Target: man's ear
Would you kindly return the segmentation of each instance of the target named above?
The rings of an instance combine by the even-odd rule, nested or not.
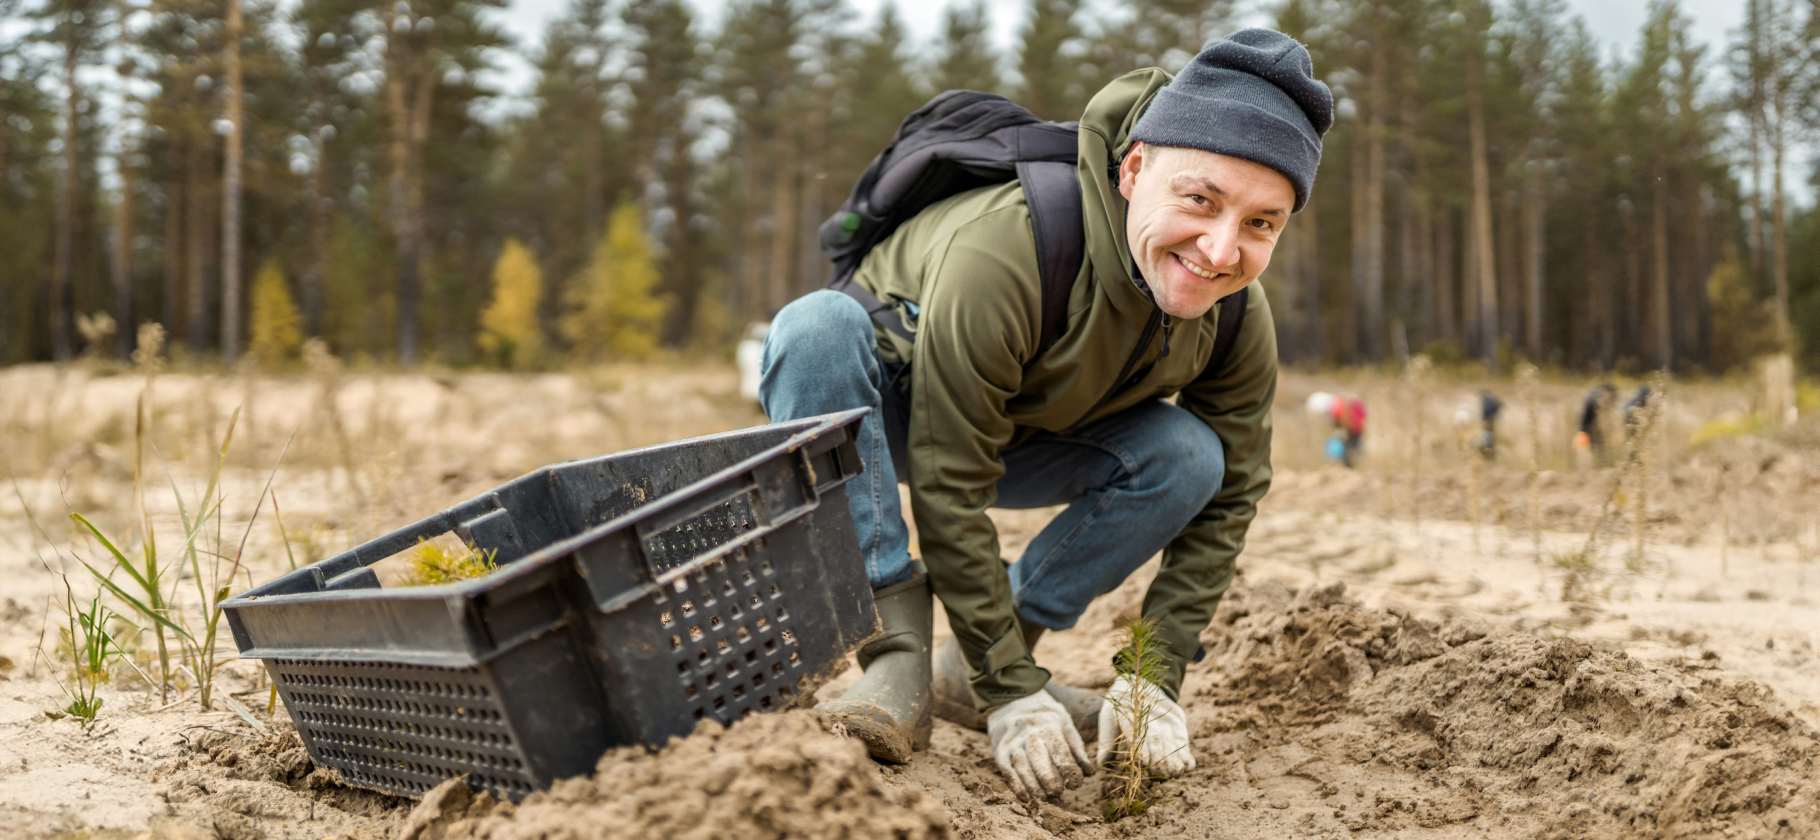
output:
[[[1121,195],[1129,202],[1132,196],[1136,176],[1143,166],[1146,144],[1141,141],[1136,141],[1131,144],[1119,165],[1119,178],[1118,189]]]

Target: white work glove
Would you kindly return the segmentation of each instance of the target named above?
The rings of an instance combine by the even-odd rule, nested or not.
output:
[[[1022,800],[1059,795],[1066,789],[1077,788],[1095,768],[1089,762],[1082,740],[1065,708],[1044,690],[992,709],[987,716],[988,731],[996,761],[1016,796]]]
[[[1150,704],[1144,742],[1131,747],[1142,765],[1167,777],[1175,777],[1194,769],[1195,762],[1189,748],[1189,736],[1185,711],[1153,683],[1128,675],[1121,675],[1113,683],[1100,710],[1097,761],[1104,766],[1118,742],[1128,740],[1131,722],[1128,710],[1141,691]]]

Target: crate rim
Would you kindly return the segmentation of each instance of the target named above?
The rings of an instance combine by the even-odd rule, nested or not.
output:
[[[672,493],[620,516],[539,549],[486,576],[453,583],[386,589],[352,589],[265,595],[259,592],[280,580],[332,561],[332,556],[228,598],[220,606],[223,610],[351,600],[444,601],[463,598],[481,589],[491,589],[524,576],[541,572],[544,566],[566,556],[587,543],[692,501],[688,494]],[[833,428],[851,423],[867,414],[870,408],[857,408],[800,420],[814,423],[779,444],[700,479],[693,484],[708,487],[748,471],[772,457],[775,450],[796,451]],[[644,582],[600,607],[606,612],[620,609],[654,591],[661,590],[753,542],[760,535],[744,534]],[[583,458],[627,454],[701,440],[715,435],[704,436]],[[248,651],[241,651],[242,658],[295,658],[289,650],[264,656],[248,656]],[[776,521],[781,525],[807,514],[814,505]],[[526,475],[546,470],[548,465]]]

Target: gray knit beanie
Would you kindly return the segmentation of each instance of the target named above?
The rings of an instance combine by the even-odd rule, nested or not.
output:
[[[1333,98],[1327,86],[1313,77],[1312,59],[1306,48],[1285,34],[1265,29],[1247,29],[1208,44],[1168,85],[1158,92],[1131,132],[1131,139],[1157,145],[1199,149],[1255,162],[1280,172],[1293,184],[1296,213],[1305,206],[1314,183],[1324,135],[1333,123]]]

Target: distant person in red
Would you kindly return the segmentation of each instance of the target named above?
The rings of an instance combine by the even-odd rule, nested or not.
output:
[[[1309,399],[1305,407],[1310,415],[1328,420],[1334,431],[1325,444],[1325,453],[1330,460],[1340,462],[1349,468],[1353,468],[1362,446],[1362,438],[1366,424],[1367,408],[1365,403],[1360,397],[1335,395],[1325,392],[1316,392]]]

